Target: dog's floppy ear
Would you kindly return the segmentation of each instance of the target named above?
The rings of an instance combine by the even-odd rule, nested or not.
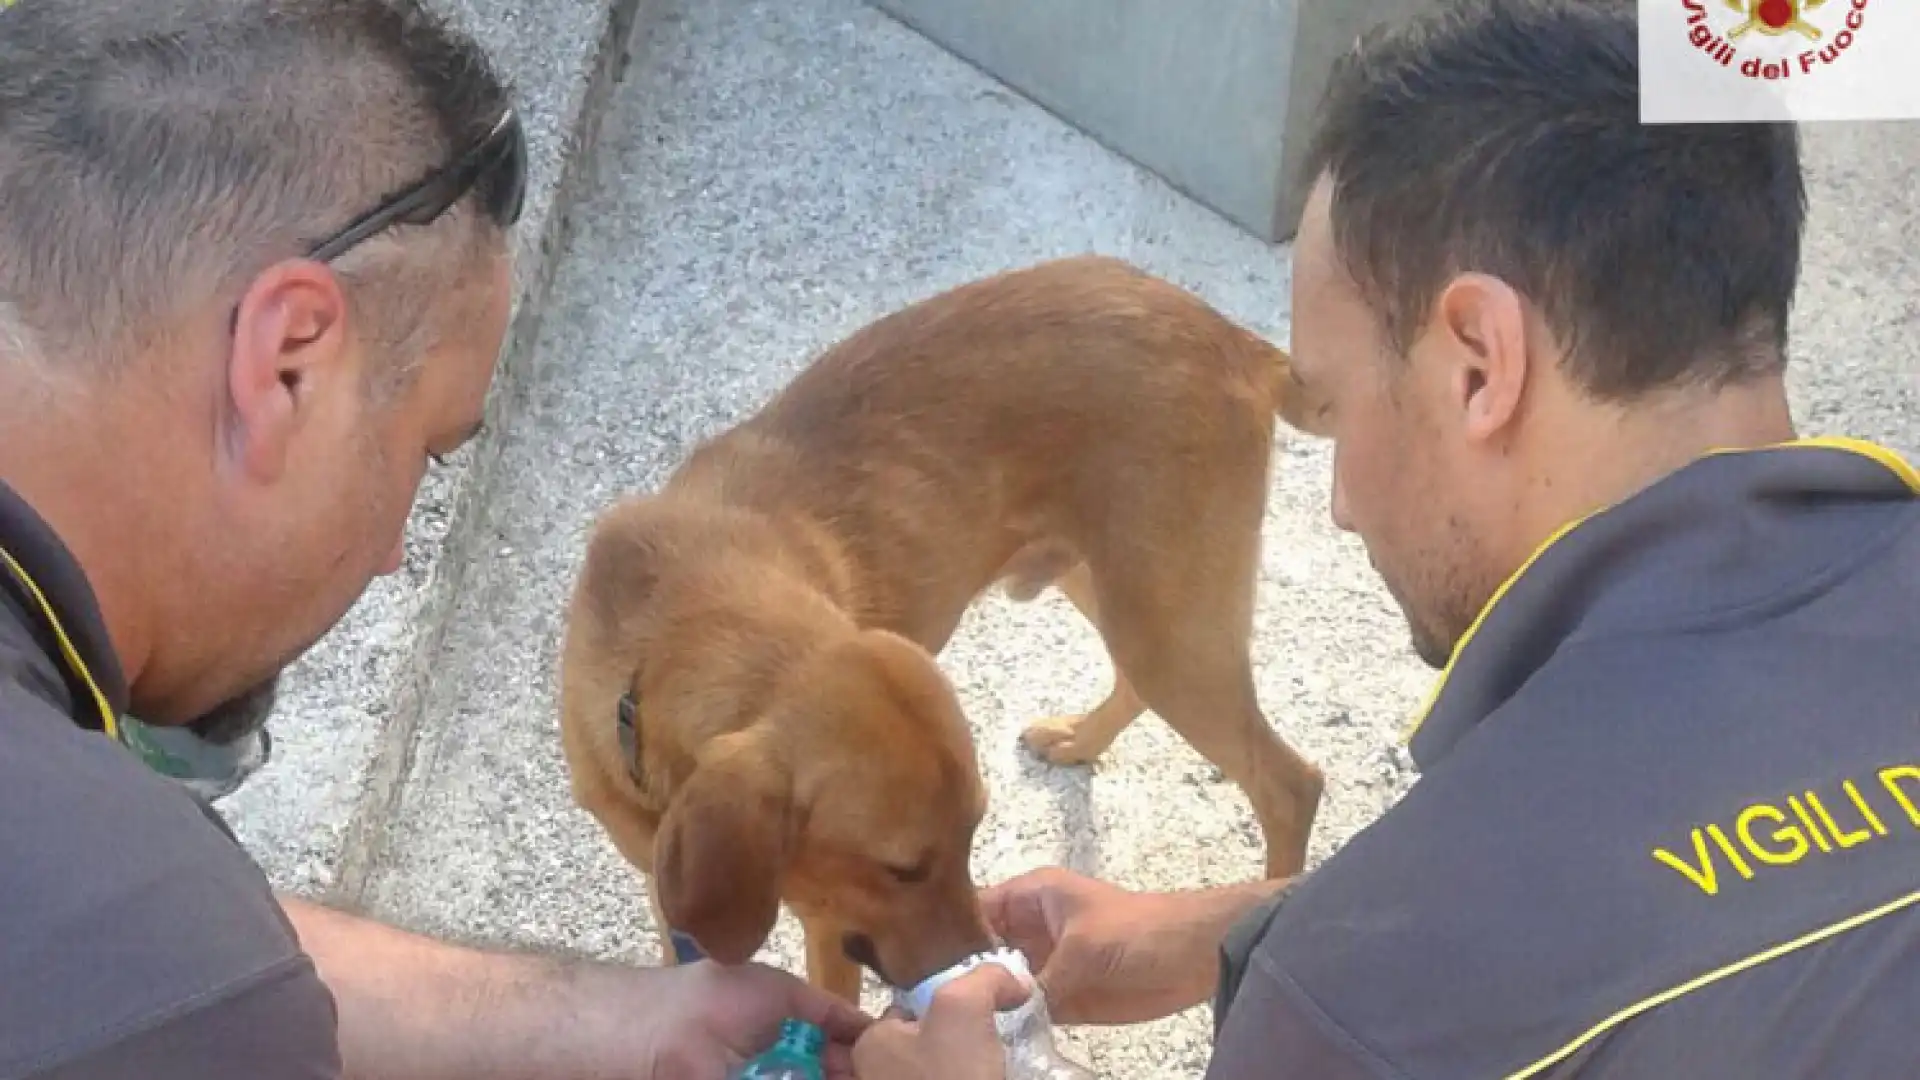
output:
[[[657,832],[652,884],[670,928],[690,935],[707,955],[723,964],[746,964],[769,936],[779,915],[781,878],[787,861],[792,830],[793,803],[791,773],[758,733],[750,730],[716,738],[702,752],[696,769],[674,798]]]
[[[620,639],[628,636],[620,630],[648,602],[660,584],[660,536],[656,523],[658,499],[654,496],[633,496],[603,513],[593,526],[576,583],[574,605],[590,624]]]

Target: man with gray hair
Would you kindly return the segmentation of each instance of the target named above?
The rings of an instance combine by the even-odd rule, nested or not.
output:
[[[279,672],[339,620],[373,577],[400,567],[404,524],[427,464],[475,434],[511,310],[508,234],[518,219],[528,163],[509,94],[478,47],[404,0],[0,0],[0,593],[0,1079],[185,1080],[719,1078],[794,1014],[824,1024],[844,1047],[863,1026],[858,1013],[767,967],[654,970],[494,954],[446,945],[276,894],[194,791],[159,772],[221,771],[257,750]]]

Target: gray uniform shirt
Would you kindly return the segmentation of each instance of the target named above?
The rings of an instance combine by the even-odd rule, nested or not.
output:
[[[86,670],[65,662],[59,636],[23,579],[0,558],[0,1080],[330,1080],[340,1074],[334,1006],[262,873],[215,815],[178,784],[154,773],[101,731],[98,700],[123,710],[125,687],[85,579],[55,536],[14,493],[0,483],[0,545],[44,596]]]
[[[1458,650],[1410,747],[1424,774],[1404,800],[1276,902],[1252,914],[1227,940],[1213,1080],[1833,1080],[1920,1075],[1920,473],[1875,447],[1817,442],[1706,458],[1566,533],[1511,582]]]

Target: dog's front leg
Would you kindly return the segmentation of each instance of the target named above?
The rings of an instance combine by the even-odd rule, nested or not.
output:
[[[801,916],[801,921],[805,943],[808,981],[817,988],[837,996],[855,1005],[859,1004],[862,985],[862,968],[846,956],[844,949],[845,929],[832,920]]]

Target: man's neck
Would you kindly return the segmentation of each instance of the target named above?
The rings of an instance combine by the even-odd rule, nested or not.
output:
[[[1623,501],[1713,451],[1751,449],[1793,440],[1796,435],[1782,380],[1774,376],[1715,390],[1682,391],[1617,407],[1594,407],[1590,402],[1560,411],[1563,415],[1541,424],[1543,468],[1530,478],[1532,490],[1521,502],[1522,560],[1565,524]]]
[[[104,441],[118,439],[130,432],[111,411],[86,408],[64,398],[58,402],[36,394],[33,409],[0,408],[0,425],[9,434],[0,444],[0,476],[48,524],[83,572],[129,687],[146,664],[153,638],[147,584],[153,578],[140,565],[146,553],[154,549],[153,539],[127,535],[128,522],[150,520],[150,516],[129,511],[128,501],[143,498],[140,477],[127,475],[112,462],[132,460],[123,448],[110,452]],[[7,386],[0,382],[0,396],[6,396]]]

